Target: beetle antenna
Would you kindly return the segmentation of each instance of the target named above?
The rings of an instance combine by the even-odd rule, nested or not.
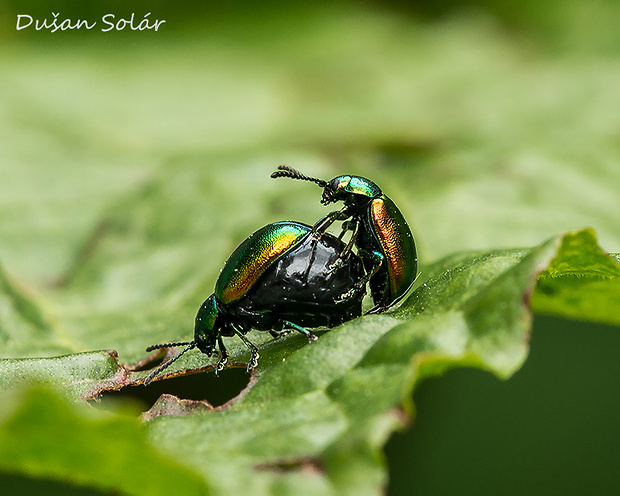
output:
[[[151,349],[156,349],[159,347],[164,347],[183,344],[189,345],[179,353],[170,359],[166,361],[162,364],[156,369],[145,379],[144,384],[146,386],[148,386],[152,380],[164,370],[170,366],[184,354],[197,346],[197,342],[194,341],[186,343],[170,343],[166,345],[156,345],[153,347],[146,348],[148,352]]]
[[[189,341],[191,342],[186,342],[166,343],[162,344],[152,345],[146,348],[146,351],[149,352],[158,349],[174,347],[181,346],[186,346],[191,344],[195,341]]]
[[[297,170],[287,165],[278,165],[278,171],[272,173],[271,178],[287,177],[287,178],[303,180],[317,183],[321,187],[327,186],[328,182],[324,180],[308,176]]]

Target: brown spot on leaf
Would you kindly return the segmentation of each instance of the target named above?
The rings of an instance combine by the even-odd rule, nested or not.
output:
[[[295,457],[291,458],[282,459],[255,465],[255,470],[264,471],[269,471],[278,473],[297,472],[302,472],[310,474],[322,475],[326,471],[322,463],[319,459],[311,457]]]
[[[195,413],[205,413],[214,410],[214,407],[206,400],[199,401],[195,400],[181,399],[173,395],[164,393],[158,399],[150,409],[142,414],[141,418],[144,420],[149,420],[158,416],[167,414],[182,415],[187,415]]]

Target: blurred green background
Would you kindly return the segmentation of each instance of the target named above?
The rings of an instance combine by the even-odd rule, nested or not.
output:
[[[534,321],[530,355],[522,368],[505,382],[479,370],[456,369],[441,377],[425,381],[415,393],[416,418],[411,431],[393,436],[387,446],[391,486],[387,494],[475,494],[532,495],[555,494],[578,495],[587,494],[612,495],[617,493],[620,477],[617,471],[620,437],[617,422],[620,406],[617,390],[620,380],[620,368],[615,357],[620,346],[620,334],[617,327],[571,321],[554,317],[537,316]]]
[[[346,172],[372,177],[396,201],[413,227],[422,264],[460,250],[532,246],[557,233],[586,226],[595,227],[604,250],[620,252],[620,30],[620,5],[613,1],[471,1],[263,3],[128,2],[22,1],[0,2],[0,261],[3,267],[55,307],[59,317],[76,312],[89,281],[98,304],[125,317],[129,307],[140,321],[140,304],[169,288],[181,288],[190,274],[175,271],[179,257],[195,257],[210,285],[230,250],[249,233],[268,222],[289,218],[312,222],[324,213],[315,191],[303,186],[271,182],[267,176],[279,162],[327,178]],[[619,483],[611,464],[618,458],[617,395],[618,370],[611,352],[618,348],[618,329],[537,316],[530,361],[506,384],[480,372],[456,371],[422,385],[415,395],[419,416],[409,434],[395,437],[388,447],[392,494],[585,494],[615,493]],[[93,30],[15,30],[18,13],[52,21],[54,11],[62,19],[99,21]],[[158,31],[100,31],[102,14],[129,17],[167,20]],[[125,229],[94,263],[91,256],[108,220],[128,208],[134,209]],[[154,259],[142,260],[140,246],[156,246],[160,272],[143,275]],[[178,202],[149,210],[164,190],[177,192]],[[114,334],[102,332],[93,347],[115,348]],[[142,350],[121,350],[121,359],[134,359]],[[183,197],[199,197],[205,208],[197,209]],[[118,287],[131,288],[131,300]]]

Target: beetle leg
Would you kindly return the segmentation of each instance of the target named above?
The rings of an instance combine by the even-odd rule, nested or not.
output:
[[[345,220],[353,215],[349,211],[349,206],[345,205],[342,209],[330,213],[326,216],[318,221],[312,228],[313,233],[317,233],[320,235],[324,234],[329,227],[337,220]]]
[[[360,223],[359,219],[356,219],[354,227],[350,229],[353,231],[351,238],[346,246],[340,254],[339,259],[342,260],[342,259],[346,260],[349,256],[356,241],[359,233],[359,229]],[[350,228],[349,224],[347,227]]]
[[[346,261],[349,257],[355,244],[357,237],[359,233],[359,227],[360,223],[359,220],[354,220],[355,224],[354,227],[351,227],[349,222],[347,222],[347,229],[354,230],[350,240],[340,254],[338,259],[332,264],[330,266],[327,272],[327,274],[333,273],[340,268],[343,267]]]
[[[283,325],[293,329],[303,334],[307,337],[309,342],[312,342],[317,340],[318,339],[312,332],[305,328],[289,321],[282,321]]]
[[[251,353],[251,357],[246,369],[248,373],[254,368],[258,365],[258,360],[259,356],[258,350],[255,345],[250,342],[244,335],[241,331],[234,326],[231,327],[235,333],[243,342],[247,346]]]
[[[228,361],[230,355],[225,346],[221,335],[219,335],[217,339],[218,339],[219,350],[220,354],[220,358],[217,365],[215,369],[215,375],[218,376],[219,372],[223,370]]]
[[[354,228],[350,226],[350,221],[343,221],[341,228],[341,231],[338,237],[339,240],[342,240],[344,236],[348,230],[353,230]]]
[[[374,265],[372,269],[362,278],[353,285],[351,289],[344,293],[334,300],[335,303],[341,303],[349,299],[355,295],[355,293],[363,289],[370,280],[378,271],[383,263],[384,259],[383,255],[377,252],[372,252],[372,257],[374,261]]]

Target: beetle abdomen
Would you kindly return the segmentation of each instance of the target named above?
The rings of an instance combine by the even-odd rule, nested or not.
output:
[[[333,326],[360,316],[362,311],[363,290],[342,301],[336,301],[364,276],[363,263],[354,253],[341,264],[332,269],[345,245],[337,238],[329,234],[324,234],[319,237],[309,235],[277,260],[265,271],[243,298],[229,306],[229,310],[250,323],[252,327],[262,330],[269,330],[279,321],[288,321],[306,327]]]

